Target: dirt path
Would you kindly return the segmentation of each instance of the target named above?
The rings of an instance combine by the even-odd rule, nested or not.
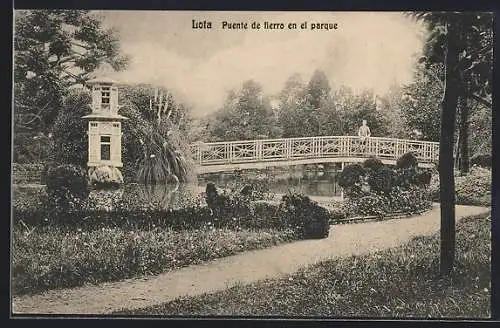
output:
[[[302,266],[312,264],[323,259],[377,251],[406,243],[413,237],[420,235],[429,235],[439,230],[440,218],[439,207],[435,206],[431,212],[410,218],[384,221],[333,226],[328,239],[299,241],[262,250],[248,252],[212,261],[202,265],[192,266],[148,278],[123,281],[63,290],[55,290],[33,296],[25,296],[14,298],[12,302],[13,313],[49,314],[104,314],[123,309],[139,308],[162,303],[183,295],[193,295],[225,289],[236,283],[248,283],[265,278],[293,272]],[[488,212],[490,208],[467,206],[457,206],[456,211],[457,219],[472,215]]]

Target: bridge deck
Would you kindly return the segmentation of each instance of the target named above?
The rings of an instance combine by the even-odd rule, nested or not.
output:
[[[225,142],[197,143],[190,146],[197,166],[197,172],[202,173],[228,171],[238,169],[263,168],[273,166],[278,166],[323,163],[340,163],[360,162],[371,156],[377,157],[387,164],[395,164],[397,159],[406,152],[413,152],[419,161],[419,165],[425,167],[433,166],[437,162],[439,153],[439,143],[433,142],[374,137],[367,140],[363,143],[358,137],[350,136],[327,136],[323,137],[294,138],[280,139],[250,140]]]

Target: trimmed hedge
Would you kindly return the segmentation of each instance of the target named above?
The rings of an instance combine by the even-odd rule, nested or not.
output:
[[[13,208],[14,225],[23,225],[40,227],[53,226],[69,231],[80,229],[84,231],[91,231],[104,228],[115,227],[130,230],[148,230],[158,227],[168,228],[179,231],[184,230],[203,229],[209,227],[235,229],[294,229],[300,238],[307,238],[318,235],[328,236],[323,232],[318,234],[314,231],[329,228],[330,215],[327,210],[323,208],[305,196],[295,195],[285,195],[281,202],[255,202],[232,194],[230,199],[220,203],[218,208],[204,206],[198,201],[191,202],[180,208],[165,208],[160,204],[153,202],[139,202],[133,197],[123,197],[119,195],[119,190],[105,196],[110,202],[97,206],[94,199],[90,198],[74,207],[58,212],[49,210],[50,198],[46,191],[42,190],[33,193],[33,199],[26,200],[18,196]],[[300,198],[301,205],[295,201]]]

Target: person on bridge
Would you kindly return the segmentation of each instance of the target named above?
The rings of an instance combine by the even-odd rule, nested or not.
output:
[[[366,120],[362,120],[362,125],[359,127],[358,132],[358,136],[360,139],[360,149],[364,151],[365,150],[368,138],[371,136],[371,132],[369,126],[368,128],[367,122]]]

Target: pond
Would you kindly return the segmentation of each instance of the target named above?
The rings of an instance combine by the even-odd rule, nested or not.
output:
[[[238,190],[250,183],[255,183],[269,193],[276,194],[284,194],[291,191],[311,196],[334,197],[340,197],[342,191],[337,182],[340,168],[334,166],[326,167],[321,165],[307,166],[274,168],[263,170],[249,170],[206,174],[199,176],[196,183],[178,185],[177,191],[174,185],[165,185],[145,186],[137,184],[127,184],[124,189],[124,197],[130,197],[135,201],[155,201],[168,208],[177,208],[196,203],[203,202],[200,196],[208,182],[213,182],[219,189],[227,189]]]
[[[291,191],[311,196],[330,197],[338,197],[342,194],[337,182],[339,173],[337,167],[327,167],[319,165],[311,165],[309,166],[297,166],[274,168],[263,170],[251,170],[215,173],[200,175],[196,183],[182,184],[175,190],[176,185],[158,185],[146,186],[138,184],[127,184],[119,190],[120,197],[137,204],[152,202],[159,203],[165,208],[177,208],[204,203],[201,194],[205,189],[207,183],[211,182],[221,189],[239,190],[249,183],[255,183],[263,188],[269,194],[284,194]],[[24,199],[29,203],[44,185],[14,185],[13,196],[15,200],[20,201]],[[112,200],[108,198],[106,202]]]

